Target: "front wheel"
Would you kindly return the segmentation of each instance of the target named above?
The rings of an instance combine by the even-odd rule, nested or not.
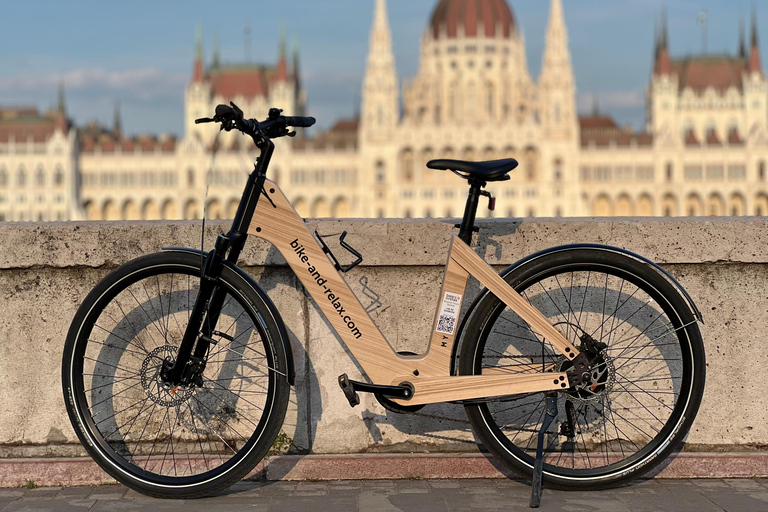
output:
[[[217,325],[210,327],[212,342],[206,356],[204,370],[195,384],[171,386],[159,376],[164,361],[174,361],[200,287],[201,256],[193,254],[171,252],[148,255],[124,264],[102,280],[86,298],[74,318],[67,337],[62,364],[62,377],[66,407],[77,435],[95,461],[116,480],[144,494],[158,497],[191,498],[213,494],[242,478],[267,454],[280,430],[288,404],[287,358],[276,321],[261,296],[239,275],[225,266],[217,285],[226,293]]]
[[[664,460],[686,436],[702,399],[705,376],[705,356],[700,332],[691,310],[674,286],[652,267],[627,256],[603,250],[579,248],[549,253],[523,264],[505,276],[506,281],[544,315],[562,334],[592,360],[590,381],[580,387],[557,391],[558,415],[545,434],[544,485],[562,489],[607,488],[643,474]],[[567,371],[572,363],[496,297],[488,293],[471,314],[460,353],[459,371],[463,376],[494,372],[527,373]],[[465,409],[478,438],[504,464],[529,479],[532,473],[539,430],[546,411],[545,393],[531,393],[466,405]]]

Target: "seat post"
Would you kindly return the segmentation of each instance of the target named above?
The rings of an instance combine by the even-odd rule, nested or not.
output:
[[[474,223],[481,190],[486,183],[482,181],[474,179],[469,179],[470,188],[463,218],[461,223],[458,237],[468,245],[471,245],[472,235],[475,230]]]

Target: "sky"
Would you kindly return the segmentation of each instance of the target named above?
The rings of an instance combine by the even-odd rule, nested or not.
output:
[[[166,0],[134,0],[130,2],[29,0],[4,4],[0,25],[0,106],[35,106],[44,110],[56,105],[58,84],[64,82],[68,113],[79,126],[94,119],[111,126],[117,101],[120,105],[124,133],[183,133],[183,90],[191,79],[196,24],[201,24],[206,54],[210,58],[214,36],[219,39],[222,63],[242,63],[246,57],[245,26],[251,26],[249,51],[251,62],[274,64],[277,60],[280,29],[284,25],[289,41],[298,40],[302,79],[308,97],[309,113],[317,118],[319,127],[329,127],[337,118],[353,116],[359,100],[375,0],[234,0],[225,2]],[[736,54],[740,19],[744,17],[748,33],[751,0],[563,0],[580,110],[590,112],[595,94],[599,97],[600,111],[614,116],[619,122],[643,129],[645,114],[645,91],[650,75],[655,20],[666,7],[672,57],[702,53],[702,31],[698,21],[701,10],[707,10],[707,52]],[[437,0],[387,0],[398,76],[403,82],[417,73],[420,40]],[[509,0],[518,26],[524,31],[529,71],[534,79],[538,77],[549,9],[548,0]],[[768,1],[757,1],[761,51],[764,65],[768,63]],[[255,118],[267,113],[245,113]]]

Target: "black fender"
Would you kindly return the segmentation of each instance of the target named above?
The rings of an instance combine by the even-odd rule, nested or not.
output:
[[[286,354],[287,368],[287,376],[289,384],[293,386],[295,383],[295,368],[292,349],[284,322],[279,312],[271,299],[252,277],[242,269],[229,261],[223,260],[223,265],[242,277],[247,284],[258,294],[267,306],[272,317],[279,330],[280,341],[284,348]],[[179,252],[192,253],[205,258],[207,254],[198,249],[179,247],[163,247],[161,251],[168,252]]]
[[[597,244],[570,244],[546,249],[530,255],[518,261],[501,271],[499,275],[503,278],[519,267],[539,258],[553,253],[584,249],[600,250],[625,255],[644,263],[654,269],[675,286],[688,303],[695,317],[699,322],[704,323],[701,313],[688,293],[676,279],[656,263],[644,257],[630,251],[616,247]],[[485,287],[473,301],[461,321],[456,339],[457,341],[463,338],[463,333],[467,322],[476,307],[489,292]],[[451,358],[451,375],[457,375],[456,363],[457,365],[459,343],[454,343]]]

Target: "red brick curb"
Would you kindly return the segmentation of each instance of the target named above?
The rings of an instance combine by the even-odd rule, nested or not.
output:
[[[423,478],[428,479],[503,478],[514,475],[496,462],[480,454],[344,454],[340,455],[290,455],[266,458],[250,475],[255,477],[266,469],[266,479],[271,480],[339,480]],[[30,481],[39,486],[54,486],[97,485],[115,482],[89,458],[59,458],[39,459],[0,459],[0,487],[20,487]],[[655,470],[648,477],[667,478],[735,478],[768,477],[768,452],[736,453],[692,453],[679,454],[667,460],[660,469]]]

